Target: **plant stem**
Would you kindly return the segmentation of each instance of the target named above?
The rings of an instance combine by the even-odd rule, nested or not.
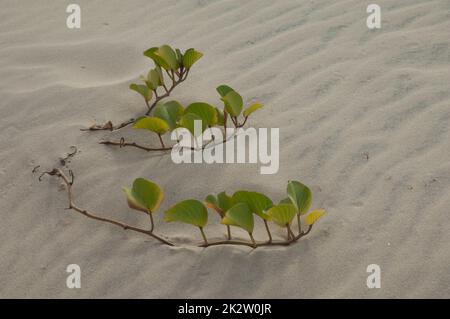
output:
[[[301,220],[300,213],[297,214],[298,228],[299,234],[302,232],[301,227]]]
[[[256,247],[256,243],[254,238],[252,234],[252,233],[249,232],[249,234],[253,247],[257,248]]]
[[[227,229],[227,236],[228,240],[231,240],[231,232],[230,225],[226,225]]]
[[[181,77],[177,80],[173,77],[166,71],[169,76],[172,80],[172,85],[168,90],[164,83],[163,87],[166,92],[165,94],[157,96],[155,94],[155,100],[150,105],[149,101],[145,100],[146,105],[148,109],[145,115],[149,115],[158,102],[164,98],[169,96],[174,88],[185,80],[186,80],[189,70],[185,74],[184,78]],[[91,131],[108,130],[113,131],[118,130],[129,125],[134,123],[134,118],[123,122],[118,125],[114,126],[110,120],[105,124],[95,124],[88,128],[81,129],[81,131]]]
[[[167,240],[155,234],[148,230],[143,229],[133,226],[124,223],[113,219],[101,217],[85,209],[80,208],[75,204],[73,200],[72,185],[73,180],[69,181],[68,177],[59,169],[56,168],[51,171],[44,172],[39,179],[46,174],[52,176],[56,176],[59,178],[61,178],[66,186],[68,195],[69,205],[68,209],[73,210],[89,218],[93,219],[118,226],[126,230],[130,230],[148,235],[169,246],[174,246],[174,244]]]
[[[150,233],[153,233],[154,227],[154,222],[152,213],[149,209],[148,212],[148,213],[150,217],[151,226],[150,231]]]
[[[203,227],[199,227],[200,231],[204,241],[205,245],[209,245],[208,244],[207,238],[203,230]]]
[[[292,231],[289,223],[286,225],[290,239],[294,239],[295,237],[294,233]]]
[[[272,242],[272,238],[271,233],[268,226],[267,220],[263,219],[266,230],[269,237],[269,241],[267,242],[271,243]]]
[[[162,148],[165,148],[165,146],[160,133],[159,135],[158,133],[158,135]]]

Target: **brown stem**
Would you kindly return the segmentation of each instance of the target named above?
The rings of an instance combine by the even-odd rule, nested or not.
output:
[[[253,247],[256,248],[256,243],[254,238],[252,234],[252,233],[249,232],[249,234],[252,244]]]
[[[227,239],[230,240],[231,240],[231,232],[230,225],[226,225],[227,229]]]
[[[109,145],[113,145],[121,147],[127,147],[125,146],[134,147],[150,152],[148,151],[165,151],[173,149],[171,148],[173,147],[154,148],[143,146],[138,144],[134,142],[130,143],[128,142],[124,142],[122,139],[120,142],[108,141],[100,141],[99,144]]]
[[[295,238],[295,236],[291,229],[289,222],[286,226],[286,227],[288,231],[289,236],[291,240]]]
[[[299,234],[302,232],[301,227],[301,220],[300,213],[297,214],[298,228]]]
[[[107,140],[105,141],[100,141],[99,144],[108,145],[119,146],[120,148],[125,147],[134,147],[147,151],[147,152],[152,151],[165,151],[172,150],[173,146],[168,146],[166,147],[162,141],[161,137],[160,136],[160,141],[163,146],[162,148],[154,148],[141,145],[134,142],[125,142],[124,138],[122,137],[118,142],[114,141]],[[203,144],[201,149],[203,150],[212,142],[214,141],[213,139]],[[200,149],[195,147],[183,147],[183,149],[189,149],[195,151]],[[220,143],[224,143],[227,141],[224,137],[224,140]]]
[[[151,227],[150,232],[153,233],[154,227],[154,222],[152,213],[149,209],[148,213],[150,217]]]
[[[145,115],[149,115],[159,101],[169,96],[174,88],[184,81],[187,77],[189,70],[188,70],[184,77],[180,77],[177,81],[174,77],[171,77],[172,81],[172,86],[168,89],[165,85],[163,86],[166,92],[165,94],[157,96],[155,93],[155,100],[150,104],[146,99],[145,102],[148,109]],[[95,124],[88,128],[80,129],[83,131],[93,131],[106,130],[115,131],[134,123],[135,119],[130,119],[123,122],[118,125],[113,125],[111,121],[109,121],[104,124]],[[169,76],[171,75],[167,72]]]
[[[148,230],[129,225],[119,221],[113,219],[101,217],[96,214],[85,209],[80,208],[74,203],[72,190],[72,186],[73,180],[69,181],[68,177],[59,169],[53,169],[52,171],[44,172],[43,175],[47,174],[51,176],[56,176],[62,179],[67,188],[69,204],[68,210],[69,209],[73,210],[89,218],[93,219],[118,226],[126,230],[130,230],[141,233],[145,234],[154,238],[165,244],[170,246],[174,246],[174,244],[167,240],[155,234]]]
[[[269,237],[269,241],[267,242],[271,243],[272,242],[272,238],[271,233],[268,226],[267,220],[263,219],[266,230]]]
[[[165,148],[165,146],[160,133],[159,135],[158,133],[158,135],[162,148]]]

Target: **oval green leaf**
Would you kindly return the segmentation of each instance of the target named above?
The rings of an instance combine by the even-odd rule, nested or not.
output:
[[[158,54],[166,61],[169,66],[171,70],[175,70],[179,68],[179,66],[176,53],[171,47],[167,45],[162,45],[158,50]]]
[[[156,90],[161,84],[160,80],[160,76],[157,70],[155,69],[153,69],[149,71],[146,82],[148,87],[152,90]]]
[[[233,91],[235,90],[230,87],[226,85],[221,85],[216,88],[216,89],[219,94],[222,98],[226,96],[229,92]]]
[[[280,204],[270,208],[267,212],[267,213],[271,218],[274,222],[283,227],[284,227],[292,222],[293,218],[297,215],[297,210],[295,206],[291,204]]]
[[[169,70],[172,68],[171,67],[167,61],[160,55],[159,48],[157,47],[152,47],[144,52],[144,55],[150,58],[154,61],[155,65],[159,66],[167,70]]]
[[[289,181],[288,183],[287,190],[288,196],[296,207],[300,215],[306,214],[311,205],[312,201],[312,193],[310,189],[305,185],[297,181]]]
[[[183,65],[186,69],[190,69],[194,63],[200,59],[203,55],[201,52],[199,52],[192,48],[191,48],[187,50],[186,51],[182,57]]]
[[[165,211],[164,221],[168,222],[172,222],[176,221],[185,223],[200,227],[203,227],[207,224],[208,216],[207,210],[203,203],[197,200],[193,199],[189,199],[180,202]]]
[[[195,114],[201,118],[203,122],[210,126],[213,126],[217,124],[218,120],[216,109],[215,107],[207,103],[200,102],[196,102],[189,105],[185,110],[185,114],[190,113]]]
[[[261,103],[257,102],[250,105],[244,110],[243,114],[246,118],[247,117],[254,112],[259,109],[263,107],[263,104]]]
[[[242,98],[238,93],[234,91],[230,91],[221,99],[224,101],[225,105],[225,110],[230,114],[233,116],[239,116],[242,110],[243,106],[243,100]]]
[[[143,178],[137,178],[133,183],[133,185],[131,189],[124,187],[123,189],[126,194],[129,207],[133,209],[141,211],[146,213],[153,212],[157,211],[164,197],[163,193],[159,186],[151,181]]]
[[[163,103],[158,103],[155,108],[153,115],[167,122],[171,130],[175,129],[177,126],[177,122],[184,112],[183,106],[179,102],[172,100],[174,101],[170,101]]]
[[[247,204],[243,203],[236,204],[227,211],[225,215],[221,221],[221,223],[227,225],[236,226],[242,228],[251,234],[253,232],[254,224],[254,220],[253,215],[249,208]]]
[[[318,209],[320,210],[315,210],[310,212],[305,218],[305,223],[308,225],[312,225],[321,217],[326,213],[324,209]]]
[[[152,99],[153,93],[146,85],[142,85],[134,84],[134,83],[129,86],[130,89],[135,91],[137,92],[144,97],[145,100],[148,101]]]
[[[201,119],[198,115],[191,113],[187,113],[182,116],[178,122],[179,126],[183,127],[187,129],[191,132],[192,135],[196,137],[201,135],[206,128],[207,127],[206,122]],[[197,132],[195,132],[195,121],[201,121],[201,132]],[[197,133],[197,136],[195,134],[196,133]]]
[[[256,214],[262,218],[266,220],[270,219],[269,215],[264,212],[268,209],[274,205],[271,199],[265,195],[257,192],[245,191],[238,191],[233,194],[232,199],[234,203],[243,203],[247,204],[251,212]]]
[[[138,119],[133,126],[133,128],[149,130],[158,134],[163,134],[170,130],[170,127],[168,123],[162,119],[157,117],[143,117],[139,119]]]

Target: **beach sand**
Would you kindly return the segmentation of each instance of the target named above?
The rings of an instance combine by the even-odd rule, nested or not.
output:
[[[366,25],[368,1],[277,1],[263,0],[241,1],[77,1],[82,11],[81,29],[73,30],[66,28],[66,2],[3,0],[0,15],[0,213],[0,297],[97,298],[450,298],[450,131],[450,9],[447,0],[378,0],[382,10],[382,29],[369,30]],[[141,53],[149,47],[167,44],[184,49],[193,47],[204,53],[186,81],[174,90],[172,97],[185,105],[198,100],[221,106],[215,87],[226,83],[240,92],[246,103],[257,99],[266,105],[251,118],[249,126],[280,128],[280,169],[276,175],[261,175],[256,164],[174,164],[168,154],[149,153],[129,148],[120,149],[97,144],[101,139],[124,137],[156,146],[158,139],[129,127],[116,132],[80,132],[80,128],[110,120],[115,123],[145,113],[144,101],[127,87],[154,64]],[[287,180],[300,180],[313,190],[313,208],[325,208],[328,214],[317,223],[310,234],[290,247],[194,247],[202,241],[197,229],[187,225],[162,222],[162,213],[169,205],[186,198],[203,199],[206,194],[247,189],[264,192],[276,201],[284,198]],[[74,195],[78,205],[137,226],[148,227],[148,218],[128,208],[121,187],[130,185],[137,176],[154,180],[164,189],[166,197],[156,218],[156,231],[172,238],[180,247],[169,248],[149,237],[97,222],[68,210],[66,192],[57,179],[46,177],[40,183],[37,176],[45,170],[60,166],[59,159],[76,146],[79,152],[65,165],[75,173]],[[75,263],[81,266],[81,289],[66,288],[66,266]],[[366,267],[372,263],[381,267],[381,289],[368,289]],[[205,232],[212,239],[224,238],[225,231],[212,211]],[[265,240],[264,226],[258,220],[254,237]],[[285,231],[273,225],[274,236],[281,238]],[[242,238],[246,233],[234,230]]]

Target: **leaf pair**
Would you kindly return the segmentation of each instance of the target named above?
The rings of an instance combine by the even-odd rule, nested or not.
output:
[[[217,91],[221,97],[221,99],[224,103],[224,108],[227,113],[234,117],[238,117],[242,113],[243,105],[243,100],[242,96],[229,86],[225,85],[221,85],[216,88]],[[245,109],[243,113],[244,117],[248,117],[252,113],[257,110],[263,107],[262,103],[257,102],[250,105]]]
[[[203,55],[201,52],[199,52],[192,48],[186,50],[183,55],[179,49],[172,49],[169,45],[164,45],[160,47],[153,47],[145,51],[144,55],[152,59],[156,65],[168,70],[174,71],[180,68],[190,69],[194,63],[198,61]]]

